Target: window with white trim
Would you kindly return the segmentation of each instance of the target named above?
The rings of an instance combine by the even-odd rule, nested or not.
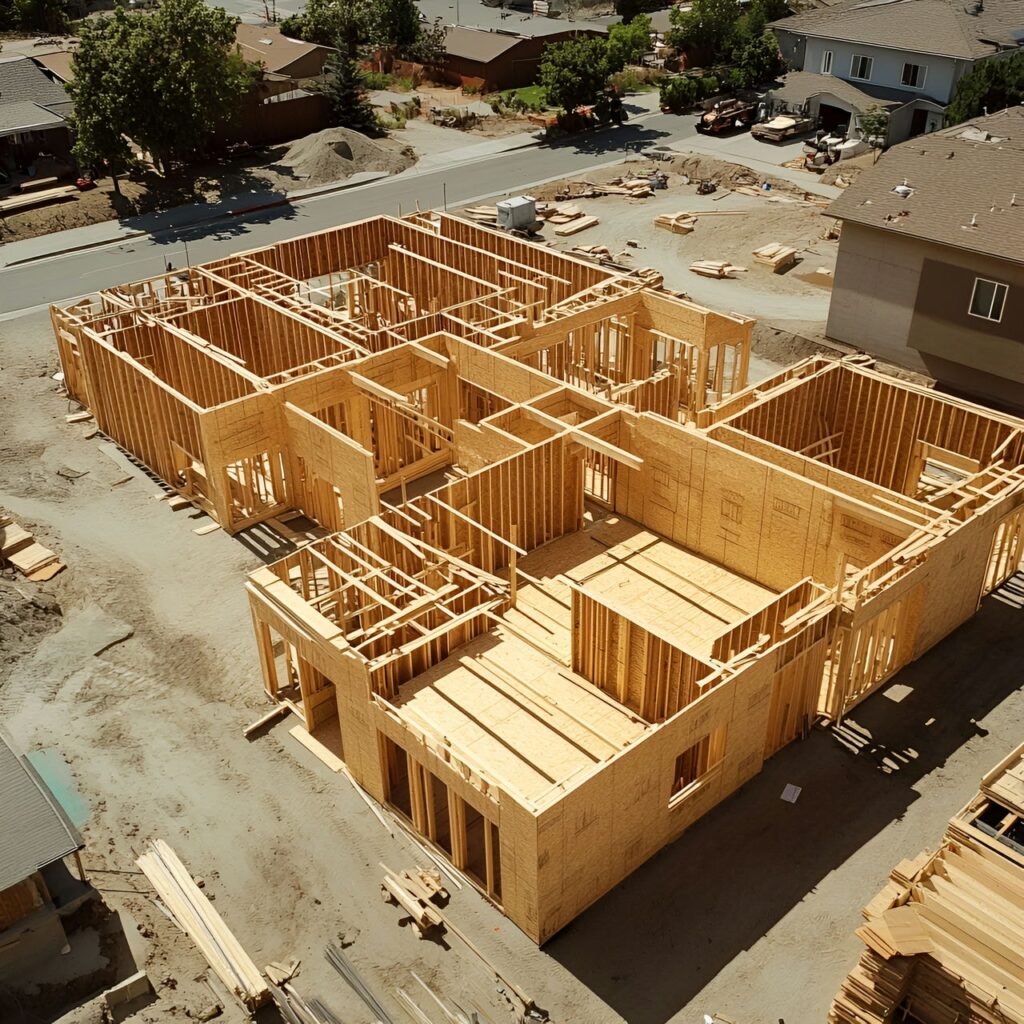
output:
[[[831,50],[827,50],[823,52],[821,64],[821,73],[824,75],[830,75],[832,71],[833,51]]]
[[[870,80],[873,66],[873,58],[864,55],[854,54],[851,61],[850,77],[856,79],[866,81]]]
[[[1008,286],[1003,283],[996,282],[976,277],[969,309],[970,315],[996,322],[1001,322],[1008,290]]]
[[[904,63],[901,76],[901,84],[906,87],[910,88],[919,89],[923,88],[926,78],[927,70],[927,66],[910,63]]]

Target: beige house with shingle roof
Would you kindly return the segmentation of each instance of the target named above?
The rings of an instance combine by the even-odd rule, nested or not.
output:
[[[857,178],[825,214],[844,221],[826,334],[894,363],[926,372],[950,388],[1018,409],[1024,408],[1024,107],[1018,106],[896,146]]]
[[[1024,2],[1020,0],[846,0],[836,5],[799,14],[772,23],[783,56],[791,68],[820,79],[811,102],[826,128],[849,125],[853,135],[859,115],[872,103],[890,111],[889,145],[942,127],[942,111],[953,95],[958,81],[980,61],[1017,53],[1024,40]],[[848,86],[839,102],[830,96],[829,79],[840,80]]]

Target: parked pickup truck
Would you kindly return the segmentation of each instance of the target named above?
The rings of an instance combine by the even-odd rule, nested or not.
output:
[[[699,118],[696,124],[697,131],[707,134],[721,134],[735,130],[749,127],[755,116],[755,106],[736,99],[726,99],[717,102]]]
[[[788,138],[805,134],[811,131],[813,127],[813,122],[811,118],[794,115],[778,115],[768,121],[753,125],[751,135],[763,141],[780,142]]]

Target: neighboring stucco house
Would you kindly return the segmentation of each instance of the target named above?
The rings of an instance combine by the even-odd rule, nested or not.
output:
[[[787,85],[773,93],[774,100],[802,99],[812,116],[818,116],[826,128],[849,126],[853,136],[861,115],[872,103],[889,111],[888,145],[941,128],[944,109],[953,95],[958,81],[981,60],[1017,53],[1024,39],[1024,4],[1019,0],[846,0],[835,5],[809,11],[771,23],[788,66],[805,75],[792,97],[787,95]]]
[[[491,30],[454,26],[447,28],[445,70],[465,83],[477,85],[483,92],[528,86],[536,81],[543,52],[546,45],[582,37],[597,37],[604,34],[592,29],[574,29],[542,35],[527,36],[504,30]]]
[[[0,986],[24,977],[47,958],[59,955],[68,943],[61,918],[94,893],[92,888],[72,878],[63,863],[64,858],[77,855],[84,842],[60,805],[26,757],[15,750],[5,735],[0,731]]]
[[[896,146],[855,180],[825,214],[843,221],[826,334],[899,365],[924,371],[951,388],[1018,409],[1024,408],[1024,107],[1018,106]]]

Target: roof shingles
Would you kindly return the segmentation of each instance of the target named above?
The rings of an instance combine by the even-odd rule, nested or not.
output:
[[[905,142],[889,150],[874,167],[864,171],[831,206],[826,215],[867,226],[1024,264],[1024,107],[1019,106]],[[892,190],[905,182],[913,192],[904,196]]]

